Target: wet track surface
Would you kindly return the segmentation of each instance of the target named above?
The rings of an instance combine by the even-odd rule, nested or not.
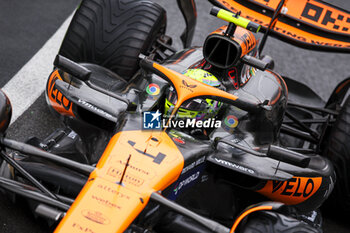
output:
[[[78,5],[79,0],[62,0],[58,1],[50,0],[22,1],[0,0],[0,53],[0,87],[4,86],[17,72],[43,45]],[[337,83],[350,75],[350,55],[315,52],[296,48],[274,39],[269,39],[264,53],[272,56],[276,63],[276,71],[306,83],[324,99],[325,101]],[[44,95],[41,95],[34,103],[10,128],[8,137],[22,141],[33,135],[43,139],[61,124],[51,115],[46,105]],[[4,195],[0,193],[0,232],[51,232],[45,222],[35,220],[23,202],[12,204]],[[197,0],[198,22],[193,45],[202,45],[207,34],[223,24],[208,13],[211,6],[207,1]],[[175,48],[181,48],[181,44],[178,38],[184,28],[184,22],[180,13],[177,8],[175,0],[161,0],[156,2],[167,8],[168,22],[167,34],[175,38]],[[350,224],[325,217],[324,232],[350,232]],[[339,0],[332,3],[349,9],[350,5],[347,0]]]

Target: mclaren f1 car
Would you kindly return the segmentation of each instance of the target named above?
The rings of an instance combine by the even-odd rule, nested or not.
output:
[[[350,86],[350,79],[346,79],[338,85],[326,102],[307,86],[273,71],[274,65],[273,59],[262,54],[266,39],[273,36],[300,47],[333,52],[350,52],[350,13],[321,1],[313,0],[290,1],[284,0],[210,0],[215,5],[209,13],[225,21],[225,25],[208,35],[202,47],[190,47],[196,22],[196,7],[193,0],[177,0],[186,22],[186,29],[181,37],[185,49],[177,52],[171,45],[172,39],[165,35],[166,10],[151,1],[111,0],[83,0],[73,18],[54,63],[54,69],[48,79],[45,94],[49,109],[66,125],[44,139],[30,138],[24,143],[7,138],[6,131],[11,118],[11,103],[4,93],[0,92],[1,150],[0,188],[11,198],[19,196],[24,197],[35,215],[46,218],[55,232],[251,232],[322,232],[322,220],[319,209],[326,200],[327,207],[348,210],[350,206],[349,175],[350,141],[350,98],[347,94]],[[257,32],[264,32],[258,40]]]

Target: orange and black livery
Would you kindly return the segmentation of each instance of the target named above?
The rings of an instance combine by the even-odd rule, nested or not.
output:
[[[261,54],[267,37],[273,36],[300,47],[325,51],[350,52],[350,13],[318,0],[210,0],[216,5],[209,14],[222,20],[224,25],[208,35],[202,47],[191,47],[197,16],[195,0],[177,0],[178,5],[185,19],[186,27],[181,37],[185,49],[177,51],[171,46],[172,39],[165,35],[166,13],[162,7],[149,1],[108,0],[106,5],[94,0],[84,0],[77,10],[54,63],[54,69],[48,78],[45,95],[49,107],[62,122],[62,126],[44,139],[33,138],[24,143],[6,137],[6,131],[11,119],[11,103],[5,94],[0,90],[0,144],[1,148],[0,189],[28,198],[32,212],[54,224],[56,233],[77,232],[101,233],[130,232],[211,232],[228,233],[251,229],[268,223],[273,231],[286,231],[292,227],[297,231],[308,229],[318,232],[320,214],[318,210],[327,201],[347,200],[349,193],[345,185],[350,177],[346,169],[338,169],[348,165],[349,152],[338,148],[348,148],[350,99],[347,94],[350,87],[349,78],[338,84],[327,102],[305,85],[275,72],[273,59]],[[262,40],[257,40],[256,33],[264,33]],[[205,126],[211,120],[219,124]],[[182,118],[186,111],[194,114]],[[107,14],[111,23],[104,21]],[[344,202],[345,212],[350,207]],[[187,121],[191,124],[174,124]],[[343,205],[333,205],[341,210]],[[195,125],[202,120],[200,128]]]

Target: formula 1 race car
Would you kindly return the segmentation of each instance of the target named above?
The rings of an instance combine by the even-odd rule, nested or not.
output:
[[[267,36],[274,36],[294,45],[310,49],[338,52],[350,52],[350,36],[347,32],[350,19],[350,13],[320,1],[312,0],[288,1],[280,0],[210,0],[215,5],[209,13],[229,23],[210,34],[202,47],[190,47],[196,22],[196,8],[193,0],[177,0],[186,22],[186,29],[181,37],[185,49],[177,52],[171,47],[172,39],[165,35],[166,13],[160,6],[147,0],[138,1],[124,0],[83,0],[73,18],[54,64],[55,68],[48,79],[45,95],[50,110],[63,121],[65,128],[58,129],[45,139],[31,138],[24,143],[7,138],[5,134],[11,118],[11,104],[5,94],[0,91],[0,116],[1,148],[0,187],[11,198],[24,197],[35,215],[46,218],[56,232],[284,232],[322,232],[322,219],[319,209],[325,201],[328,209],[335,208],[347,211],[350,206],[349,174],[350,143],[350,99],[347,94],[350,84],[350,78],[340,83],[326,102],[304,84],[273,72],[274,62],[270,57],[261,55]],[[256,40],[258,31],[264,32],[262,39]]]

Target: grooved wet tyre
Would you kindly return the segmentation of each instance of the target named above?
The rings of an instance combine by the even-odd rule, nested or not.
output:
[[[140,53],[147,54],[158,36],[165,32],[166,22],[166,13],[164,9],[158,5],[147,0],[83,0],[80,6],[77,10],[70,24],[60,49],[58,53],[76,62],[84,62],[93,63],[108,68],[126,79],[130,79],[138,68],[138,57]]]
[[[239,231],[239,233],[281,233],[279,232],[288,233],[321,233],[322,231],[321,229],[317,229],[300,220],[280,214],[272,212],[262,212],[250,217],[249,217],[247,222],[243,225]]]
[[[328,138],[328,140],[324,155],[326,157],[333,163],[336,173],[337,178],[334,189],[327,201],[326,200],[325,207],[326,209],[337,210],[335,213],[339,212],[340,209],[343,212],[350,213],[350,95],[346,100],[339,114]]]

